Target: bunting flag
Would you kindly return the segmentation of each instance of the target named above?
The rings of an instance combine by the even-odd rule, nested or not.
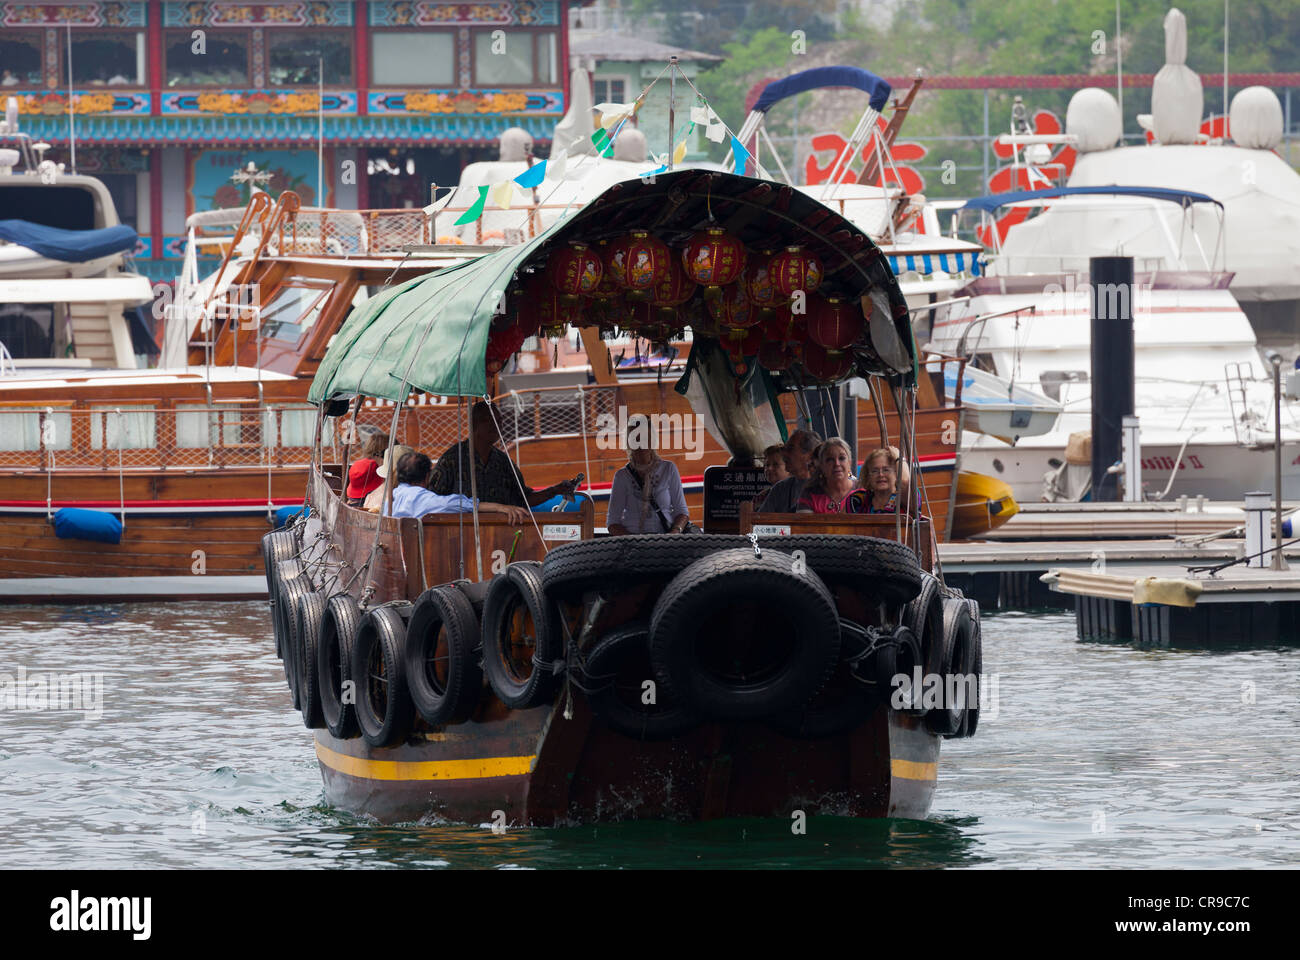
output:
[[[595,131],[591,136],[591,141],[596,148],[598,154],[605,158],[611,158],[613,155],[612,137],[602,128]]]
[[[542,160],[523,172],[519,176],[515,177],[513,182],[526,189],[539,187],[545,178],[548,161]]]
[[[515,187],[513,181],[504,181],[494,185],[490,189],[490,193],[494,202],[497,204],[500,209],[509,210],[514,197],[514,191]]]
[[[488,195],[489,186],[478,186],[478,197],[472,206],[454,222],[456,226],[472,223],[478,219],[483,213]]]
[[[751,157],[749,152],[733,134],[731,141],[731,147],[735,162],[734,170],[738,174],[745,174],[746,166]]]

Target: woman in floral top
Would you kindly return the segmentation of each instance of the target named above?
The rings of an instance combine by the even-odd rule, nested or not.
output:
[[[869,513],[897,513],[899,501],[906,503],[910,477],[906,463],[902,461],[896,448],[892,446],[873,450],[865,460],[859,480],[862,496],[858,498],[857,509],[850,512]]]

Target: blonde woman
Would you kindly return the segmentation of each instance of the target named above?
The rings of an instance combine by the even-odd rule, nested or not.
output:
[[[643,414],[629,417],[627,443],[629,462],[615,474],[612,484],[607,521],[608,533],[616,536],[647,533],[682,533],[689,524],[689,514],[679,473],[675,464],[659,457],[650,440],[650,422]]]
[[[849,512],[849,501],[857,486],[857,479],[854,474],[854,456],[847,443],[839,437],[833,437],[823,442],[817,449],[813,461],[813,476],[798,502],[796,513],[838,513]]]

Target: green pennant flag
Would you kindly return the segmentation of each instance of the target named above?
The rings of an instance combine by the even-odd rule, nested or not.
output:
[[[598,153],[602,157],[609,158],[613,156],[613,148],[612,141],[608,133],[602,128],[596,130],[590,138]]]
[[[489,190],[489,186],[478,186],[478,198],[470,208],[455,221],[454,225],[463,225],[471,223],[477,220],[483,213]]]

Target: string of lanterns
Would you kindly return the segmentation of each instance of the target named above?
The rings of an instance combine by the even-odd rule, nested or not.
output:
[[[809,380],[822,383],[842,378],[853,366],[852,348],[864,331],[864,318],[857,302],[817,294],[825,273],[820,258],[798,246],[750,252],[736,237],[719,226],[708,226],[691,235],[678,252],[647,230],[636,230],[593,245],[575,240],[552,253],[544,268],[519,278],[492,324],[486,356],[488,374],[496,374],[530,336],[561,339],[569,327],[596,328],[603,339],[626,336],[662,343],[682,337],[688,325],[697,337],[714,337],[724,346],[737,376],[747,374],[752,360],[771,372],[782,373],[798,366]]]

